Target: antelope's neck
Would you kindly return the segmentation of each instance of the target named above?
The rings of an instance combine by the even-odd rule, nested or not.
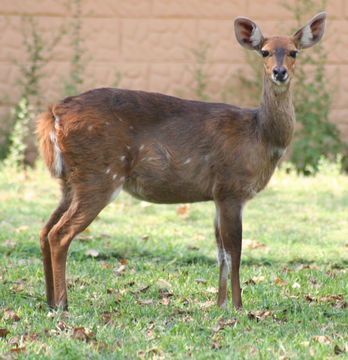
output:
[[[259,109],[259,115],[262,138],[266,143],[281,148],[286,148],[289,144],[291,140],[294,128],[295,114],[292,102],[292,98],[289,84],[284,88],[280,88],[276,86],[265,76],[261,103]]]

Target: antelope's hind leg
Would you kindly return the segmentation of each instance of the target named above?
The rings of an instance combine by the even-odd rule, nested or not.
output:
[[[46,292],[47,302],[50,307],[54,307],[54,298],[53,277],[51,257],[51,250],[50,245],[48,239],[48,235],[52,228],[60,219],[65,212],[69,207],[71,203],[71,189],[64,180],[61,180],[61,187],[62,197],[58,206],[51,215],[47,223],[42,229],[40,233],[40,244],[42,255],[44,269],[46,288]]]
[[[48,239],[50,248],[53,283],[53,290],[54,296],[53,307],[59,306],[66,310],[67,306],[66,271],[66,263],[68,251],[71,242],[76,235],[84,230],[95,218],[100,212],[121,189],[121,185],[110,187],[103,183],[94,184],[88,183],[80,184],[73,189],[72,198],[69,208],[64,213],[59,220],[51,229],[48,235]]]

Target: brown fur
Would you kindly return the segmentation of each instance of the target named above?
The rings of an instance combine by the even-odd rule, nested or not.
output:
[[[38,128],[41,149],[50,171],[61,179],[62,200],[41,233],[40,239],[44,262],[48,303],[53,307],[60,305],[67,308],[67,297],[65,279],[65,268],[68,248],[75,235],[87,227],[118,191],[122,188],[137,198],[156,203],[170,203],[214,201],[217,209],[215,224],[216,239],[219,251],[220,270],[218,304],[222,307],[226,302],[228,273],[231,277],[233,304],[237,309],[242,306],[239,275],[242,234],[241,212],[245,203],[266,186],[280,158],[291,140],[295,120],[290,91],[290,81],[278,84],[271,78],[274,66],[285,66],[290,78],[293,73],[295,59],[289,59],[287,55],[296,46],[294,38],[254,36],[256,24],[247,19],[237,18],[236,23],[236,32],[238,40],[242,45],[259,51],[265,48],[271,53],[264,61],[265,71],[263,92],[260,107],[249,109],[225,104],[191,101],[154,93],[106,88],[93,90],[64,100],[40,117]],[[63,172],[56,171],[57,156],[62,158]],[[274,53],[281,54],[276,61],[272,57]],[[57,149],[53,150],[52,132]]]
[[[40,150],[46,165],[53,175],[54,169],[53,171],[54,163],[54,153],[51,140],[50,139],[50,134],[54,128],[54,118],[52,114],[51,109],[47,112],[40,114],[37,120],[37,132],[39,140],[39,144]]]

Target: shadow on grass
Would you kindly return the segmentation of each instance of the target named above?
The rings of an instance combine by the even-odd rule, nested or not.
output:
[[[96,261],[103,261],[127,259],[138,259],[141,261],[152,261],[156,263],[162,263],[175,262],[175,266],[186,266],[192,264],[200,264],[213,265],[217,264],[216,258],[204,255],[197,251],[189,251],[182,247],[172,248],[174,247],[166,247],[147,249],[136,244],[131,246],[128,241],[128,246],[112,249],[100,250],[98,256],[92,258]],[[345,268],[348,264],[348,260],[343,259],[333,262],[322,260],[311,260],[307,258],[299,257],[289,260],[264,256],[242,256],[242,266],[254,266],[277,267],[284,266],[295,267],[299,265],[309,265],[326,266],[332,268]],[[34,258],[41,259],[41,251],[38,245],[32,244],[25,244],[11,248],[4,248],[0,246],[0,249],[6,257],[13,259],[23,259]],[[69,259],[82,262],[92,260],[91,256],[86,255],[86,247],[77,249],[72,246],[69,252]]]
[[[106,261],[114,259],[120,260],[123,259],[132,259],[147,260],[152,261],[156,263],[167,263],[175,260],[175,265],[186,266],[192,264],[201,264],[212,265],[216,264],[216,259],[212,257],[209,257],[199,253],[182,255],[182,253],[170,251],[170,255],[166,255],[162,252],[157,252],[155,251],[151,252],[146,250],[138,251],[131,251],[128,249],[123,250],[104,252],[93,258],[96,261]],[[73,251],[68,257],[74,260],[83,262],[91,260],[91,256],[86,256],[83,252],[77,251]]]

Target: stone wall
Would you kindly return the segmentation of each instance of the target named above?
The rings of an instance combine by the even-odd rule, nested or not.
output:
[[[221,100],[222,90],[233,74],[248,70],[242,48],[237,44],[233,32],[233,19],[240,14],[253,19],[259,24],[264,34],[288,34],[294,23],[290,12],[279,5],[280,1],[266,0],[118,0],[81,0],[83,31],[85,39],[86,58],[90,58],[86,64],[84,89],[105,86],[112,86],[116,80],[116,72],[121,74],[120,87],[155,91],[192,98],[192,72],[193,64],[192,49],[198,49],[201,41],[210,44],[204,69],[209,76],[208,90],[212,100]],[[21,61],[25,58],[20,31],[20,15],[30,14],[36,18],[44,36],[48,39],[58,32],[61,25],[69,23],[71,15],[65,4],[65,0],[1,0],[0,5],[0,104],[0,125],[4,126],[9,109],[19,96],[19,88],[16,84],[19,74],[18,67],[14,64],[14,60]],[[328,79],[335,90],[334,96],[335,100],[330,115],[330,120],[337,123],[344,138],[348,140],[348,45],[348,2],[344,0],[328,0],[327,12],[329,16],[327,31],[324,41],[329,53],[329,60],[327,68]],[[45,102],[52,103],[63,96],[64,81],[68,75],[71,52],[69,39],[66,35],[55,50],[52,60],[44,69],[45,77],[41,87]],[[240,104],[237,91],[231,103]]]

